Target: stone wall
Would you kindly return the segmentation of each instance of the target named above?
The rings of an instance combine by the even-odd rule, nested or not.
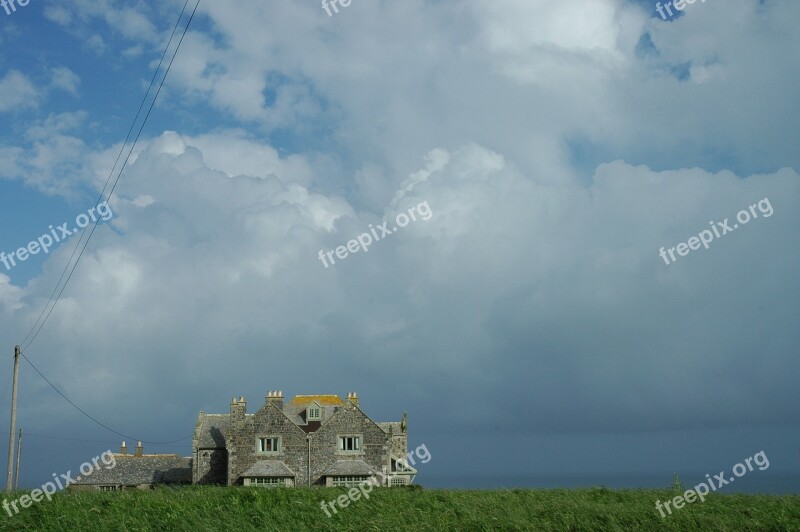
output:
[[[228,467],[227,452],[225,449],[199,449],[195,454],[194,459],[193,476],[192,480],[194,484],[216,484],[225,485],[227,482],[227,465]]]
[[[228,485],[242,485],[241,475],[259,460],[280,460],[296,474],[295,486],[307,486],[307,472],[306,468],[308,448],[305,432],[291,421],[276,405],[269,402],[254,414],[249,416],[243,412],[234,414],[232,409],[231,424],[227,438],[228,453]],[[257,451],[257,437],[281,437],[280,450],[277,454],[262,454]]]
[[[388,441],[386,433],[372,421],[356,406],[348,402],[312,435],[311,454],[311,471],[312,485],[325,485],[325,480],[322,476],[323,472],[337,461],[352,459],[362,460],[375,470],[380,470],[384,466],[389,467],[387,461]],[[356,434],[361,435],[361,450],[357,453],[339,451],[338,436]]]

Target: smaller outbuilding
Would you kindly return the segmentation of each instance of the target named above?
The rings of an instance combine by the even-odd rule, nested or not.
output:
[[[91,475],[83,476],[69,485],[68,489],[83,490],[116,491],[130,489],[152,489],[158,486],[188,485],[192,483],[192,457],[182,457],[176,454],[144,454],[142,443],[138,442],[134,454],[128,454],[127,444],[123,441],[119,453],[112,453],[116,464],[110,468],[102,467],[94,471]]]

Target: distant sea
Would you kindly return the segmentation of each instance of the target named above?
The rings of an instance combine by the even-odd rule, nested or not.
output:
[[[616,476],[612,475],[578,476],[563,475],[559,476],[527,476],[513,477],[509,476],[485,477],[434,477],[430,475],[419,475],[415,482],[425,487],[436,488],[472,489],[529,488],[585,488],[602,486],[615,489],[634,488],[667,488],[672,486],[674,472],[661,474],[633,475]],[[774,474],[756,469],[717,490],[722,493],[800,494],[800,474]],[[705,473],[678,473],[683,487],[687,489],[706,480]],[[711,477],[718,472],[708,472]]]

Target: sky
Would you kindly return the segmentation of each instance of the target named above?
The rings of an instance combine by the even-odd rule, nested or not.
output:
[[[270,389],[293,395],[358,393],[363,410],[376,421],[399,420],[407,410],[410,446],[426,445],[432,460],[418,467],[417,483],[434,487],[605,485],[614,487],[669,486],[676,471],[688,486],[763,451],[770,467],[749,472],[724,490],[800,492],[800,356],[799,150],[800,4],[794,0],[711,0],[662,18],[654,2],[621,0],[357,0],[329,15],[318,1],[202,0],[135,147],[124,143],[185,2],[115,0],[33,1],[8,15],[0,8],[0,251],[17,259],[12,268],[0,263],[0,353],[0,427],[8,427],[14,344],[74,404],[114,431],[145,441],[145,451],[189,454],[197,412],[227,413],[231,396],[245,396],[252,413]],[[35,486],[109,449],[116,451],[123,440],[74,408],[22,360],[17,424],[24,432],[20,486]],[[53,294],[81,236],[73,235],[42,250],[45,237],[86,222],[90,213],[98,224],[59,301],[32,342],[25,340]],[[96,206],[119,153],[131,154],[104,211]],[[160,72],[164,71],[189,16],[185,13]]]

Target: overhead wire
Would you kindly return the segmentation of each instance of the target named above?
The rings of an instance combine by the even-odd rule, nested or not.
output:
[[[100,440],[88,439],[72,438],[59,436],[43,435],[27,432],[26,432],[24,437],[32,437],[36,438],[57,440],[70,441],[89,443],[100,443],[115,444],[120,442],[118,441]],[[185,447],[192,447],[189,445],[175,445],[174,447],[184,448]],[[163,445],[169,445],[167,444],[149,443],[149,445],[154,445],[158,446]],[[192,436],[188,436],[182,439],[187,439]]]
[[[41,331],[61,297],[88,245],[99,223],[98,218],[93,225],[81,247],[81,242],[86,231],[82,232],[59,280],[43,310],[21,344],[20,354],[39,376],[65,400],[82,414],[95,423],[113,433],[131,440],[141,441],[153,445],[163,445],[175,443],[187,439],[187,437],[165,442],[159,442],[144,440],[120,432],[108,426],[89,414],[70,399],[47,378],[32,362],[25,354],[25,350],[31,345]],[[105,200],[109,201],[116,187],[146,124],[197,10],[200,0],[197,1],[172,56],[134,140]],[[122,154],[138,119],[176,33],[178,27],[188,4],[186,0],[169,40],[146,93],[140,105],[131,127],[121,148],[111,172],[100,194],[96,207],[100,205]],[[74,262],[72,260],[79,247],[80,252]],[[52,299],[57,290],[58,294]]]
[[[89,419],[100,426],[113,433],[130,440],[141,441],[153,445],[172,444],[186,439],[189,437],[184,437],[176,440],[160,442],[144,440],[118,431],[99,421],[76,404],[55,386],[30,360],[24,353],[20,353],[26,361],[40,376],[48,384],[65,400],[77,410]]]
[[[20,344],[23,351],[33,343],[60,299],[100,221],[99,217],[91,227],[90,232],[82,231],[80,236],[67,263],[46,304],[36,321]],[[172,33],[137,112],[115,162],[96,203],[95,207],[100,205],[122,154],[139,117],[146,101],[160,70],[189,1],[185,0],[183,8],[177,20]],[[142,123],[136,137],[105,201],[109,201],[129,159],[131,154],[137,143],[162,87],[181,45],[198,5],[200,0],[198,0],[196,5],[159,86],[158,90]],[[80,248],[80,253],[74,263],[72,262],[76,251]],[[88,234],[82,248],[81,243],[85,234]],[[69,270],[69,274],[62,286],[62,281]],[[57,290],[59,295],[53,298]],[[60,285],[62,290],[58,291]],[[34,336],[30,336],[35,331]]]

